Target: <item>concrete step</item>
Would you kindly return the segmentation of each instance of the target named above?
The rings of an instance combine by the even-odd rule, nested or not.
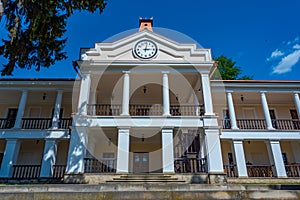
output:
[[[121,175],[120,177],[114,178],[110,181],[106,181],[109,182],[128,182],[137,183],[137,182],[141,183],[145,182],[146,183],[152,182],[159,183],[159,182],[163,183],[167,183],[171,182],[176,183],[185,183],[185,181],[184,180],[180,180],[176,177],[172,177],[171,175],[150,174],[134,174],[130,175]]]

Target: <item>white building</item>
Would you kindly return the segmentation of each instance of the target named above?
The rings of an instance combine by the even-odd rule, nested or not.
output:
[[[299,141],[300,137],[300,102],[299,98],[300,88],[300,81],[224,81],[210,80],[210,73],[215,64],[212,58],[210,49],[201,48],[194,44],[180,43],[152,31],[152,20],[140,19],[140,31],[112,42],[95,44],[94,48],[81,50],[81,58],[75,63],[79,69],[80,79],[0,79],[0,152],[1,164],[0,177],[6,179],[59,178],[64,176],[69,182],[90,173],[105,175],[152,173],[179,175],[207,175],[210,183],[223,182],[229,177],[300,177]]]

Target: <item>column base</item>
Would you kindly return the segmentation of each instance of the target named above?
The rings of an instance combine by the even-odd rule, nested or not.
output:
[[[171,114],[164,114],[161,116],[166,117],[171,117]]]
[[[227,177],[226,173],[209,173],[208,176],[208,183],[211,184],[218,184],[220,185],[227,184]]]

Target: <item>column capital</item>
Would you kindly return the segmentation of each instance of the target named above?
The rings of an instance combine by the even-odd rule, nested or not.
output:
[[[22,91],[21,89],[22,93],[27,93],[28,91],[28,89],[22,89]]]
[[[299,95],[300,91],[293,91],[294,96],[295,95]]]
[[[164,75],[165,74],[169,74],[171,72],[169,71],[162,71],[160,72]]]
[[[123,74],[130,74],[132,72],[130,71],[122,71]]]
[[[232,94],[234,92],[231,90],[227,90],[225,91],[227,94],[230,93]]]
[[[235,144],[242,144],[243,143],[243,139],[234,139],[232,142]]]
[[[266,91],[260,91],[260,94],[264,94],[268,92]]]

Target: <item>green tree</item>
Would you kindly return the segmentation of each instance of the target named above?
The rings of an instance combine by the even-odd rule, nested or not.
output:
[[[212,78],[212,79],[225,80],[252,80],[254,76],[250,76],[246,75],[241,76],[242,72],[239,66],[235,66],[236,62],[235,62],[230,58],[225,57],[227,56],[222,55],[218,57],[213,60],[217,61],[217,70],[211,72],[214,74],[211,74]]]
[[[67,38],[63,37],[66,30],[66,23],[68,18],[72,15],[74,11],[85,11],[94,12],[98,10],[102,13],[106,5],[106,0],[26,0],[2,0],[2,7],[0,3],[0,18],[3,13],[5,21],[6,28],[9,32],[8,39],[2,39],[2,43],[0,47],[0,54],[8,60],[8,64],[3,64],[3,68],[1,71],[1,75],[11,75],[15,67],[29,69],[34,66],[37,71],[39,71],[41,67],[48,67],[52,65],[57,61],[62,60],[67,58],[67,54],[63,50],[65,46]],[[1,14],[1,7],[5,9]]]

